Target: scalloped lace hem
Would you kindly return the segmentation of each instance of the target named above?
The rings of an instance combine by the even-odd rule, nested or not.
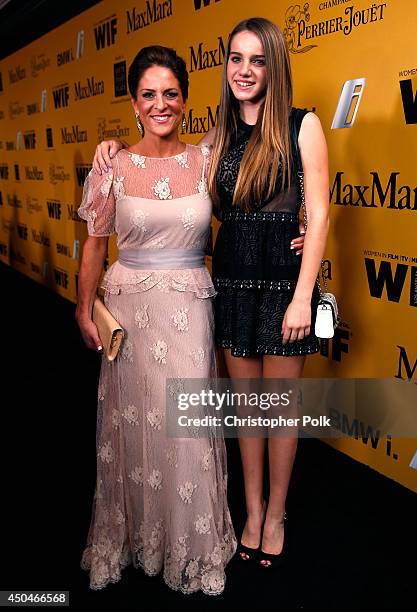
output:
[[[178,270],[133,270],[121,265],[116,261],[107,271],[102,280],[101,288],[112,294],[145,292],[155,287],[162,291],[166,291],[170,290],[193,292],[197,297],[202,299],[215,297],[217,292],[214,286],[207,268],[186,269]]]
[[[206,589],[201,579],[195,587],[185,588],[180,585],[175,583],[169,578],[164,570],[164,566],[159,570],[154,572],[146,569],[143,563],[137,558],[135,563],[130,559],[119,561],[119,567],[114,574],[100,584],[89,584],[90,589],[96,591],[103,590],[110,584],[119,582],[122,578],[122,571],[129,566],[142,570],[148,577],[155,577],[162,574],[163,581],[169,588],[175,591],[180,592],[186,595],[193,594],[200,591],[207,595],[214,596],[222,594],[225,587],[225,581],[223,582],[222,587],[215,590]],[[223,573],[226,566],[231,560],[235,553],[237,548],[237,544],[233,539],[223,563]],[[87,572],[91,572],[91,564],[85,560],[84,555],[80,564],[81,569]]]

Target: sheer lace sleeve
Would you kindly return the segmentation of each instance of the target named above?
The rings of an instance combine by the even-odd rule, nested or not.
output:
[[[91,170],[85,181],[84,186],[81,204],[77,211],[79,216],[87,222],[88,235],[98,237],[112,235],[115,231],[114,223],[115,219],[115,200],[113,192],[113,173],[104,173],[100,175]]]

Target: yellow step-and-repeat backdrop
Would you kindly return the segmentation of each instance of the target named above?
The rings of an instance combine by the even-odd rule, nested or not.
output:
[[[85,223],[76,215],[83,183],[97,142],[118,136],[132,143],[138,139],[127,87],[127,69],[138,49],[151,43],[173,46],[186,60],[190,75],[190,95],[184,139],[195,143],[216,121],[221,72],[228,33],[240,19],[258,15],[272,19],[284,30],[291,56],[295,90],[295,105],[315,110],[321,120],[328,141],[330,160],[331,231],[325,260],[330,286],[338,297],[342,318],[334,339],[322,343],[321,353],[308,359],[305,376],[397,378],[414,385],[417,381],[417,240],[417,185],[414,171],[417,157],[417,69],[415,47],[416,2],[410,0],[375,2],[368,0],[329,0],[295,4],[279,0],[264,0],[255,7],[250,0],[122,0],[116,3],[106,0],[0,62],[0,259],[71,300],[76,301],[80,250],[87,235]],[[341,414],[341,428],[348,436],[331,444],[417,492],[417,439],[378,437],[378,423],[351,422]],[[114,238],[110,239],[108,266],[117,256]]]

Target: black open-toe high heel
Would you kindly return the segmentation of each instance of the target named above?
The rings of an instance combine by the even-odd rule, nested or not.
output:
[[[267,553],[263,551],[261,546],[258,553],[259,565],[263,568],[267,568],[270,570],[274,570],[282,567],[286,559],[288,549],[287,540],[284,533],[284,538],[283,547],[280,553],[276,554]],[[287,519],[287,515],[285,511],[283,517],[283,522]]]
[[[260,549],[262,538],[262,530],[261,528],[260,541],[258,548],[254,548],[243,545],[241,541],[238,544],[236,553],[240,560],[244,562],[256,561],[258,557]],[[264,499],[263,504],[263,514],[262,525],[265,519],[266,509],[266,502]]]

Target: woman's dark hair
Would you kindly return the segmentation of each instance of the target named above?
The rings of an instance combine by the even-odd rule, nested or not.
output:
[[[138,53],[130,65],[128,75],[128,84],[130,93],[132,98],[136,99],[139,82],[146,70],[154,65],[166,67],[172,71],[179,83],[183,98],[187,101],[188,93],[189,79],[185,61],[179,57],[174,49],[157,45],[142,48]]]

